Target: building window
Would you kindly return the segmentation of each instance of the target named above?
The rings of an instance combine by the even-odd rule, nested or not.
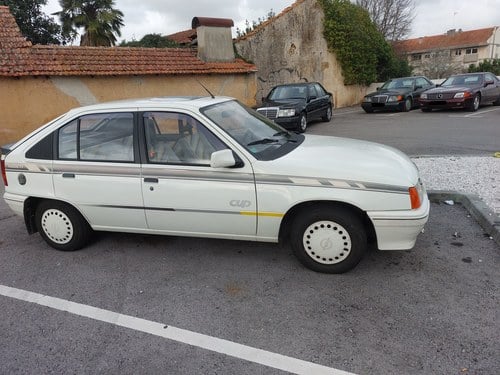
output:
[[[478,51],[478,49],[476,48],[468,48],[465,53],[468,54],[476,54]]]
[[[430,59],[431,58],[431,54],[425,54],[424,57],[426,59]]]
[[[412,54],[411,58],[413,62],[414,61],[418,61],[422,60],[422,54]]]
[[[457,49],[456,51],[455,49],[455,54],[456,56],[460,56],[462,54],[462,50],[461,49]]]

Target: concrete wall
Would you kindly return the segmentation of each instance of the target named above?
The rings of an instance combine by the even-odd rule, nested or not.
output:
[[[135,76],[130,77],[45,77],[35,78],[31,77],[13,78],[0,77],[0,146],[18,140],[36,128],[70,109],[78,106],[119,99],[159,96],[175,96],[208,95],[192,76]],[[202,75],[195,77],[215,95],[231,96],[250,106],[255,106],[256,81],[255,74],[243,74],[239,75]]]
[[[343,107],[360,103],[366,92],[366,87],[355,85],[345,86],[340,66],[334,55],[328,51],[327,43],[323,36],[323,26],[324,12],[316,0],[305,0],[294,4],[292,9],[282,14],[246,37],[236,42],[237,53],[256,64],[258,70],[257,77],[257,102],[261,103],[261,98],[266,95],[272,87],[278,84],[305,81],[317,81],[323,84],[325,88],[333,94],[336,107]]]

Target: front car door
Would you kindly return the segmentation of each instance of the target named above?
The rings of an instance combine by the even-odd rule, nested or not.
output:
[[[193,236],[255,239],[257,220],[256,218],[257,206],[253,171],[249,162],[242,160],[241,164],[233,168],[211,168],[210,157],[213,152],[229,147],[193,114],[180,112],[159,110],[143,112],[142,117],[144,126],[145,160],[142,166],[142,180],[145,211],[149,229],[164,233]]]

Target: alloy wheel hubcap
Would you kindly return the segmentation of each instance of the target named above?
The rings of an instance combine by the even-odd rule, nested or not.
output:
[[[44,232],[51,241],[58,244],[66,244],[72,240],[73,236],[73,226],[68,216],[63,212],[59,210],[55,209],[49,209],[44,212],[41,219],[41,225]]]
[[[346,229],[341,225],[332,221],[317,221],[310,225],[305,231],[303,237],[303,245],[306,252],[312,259],[319,263],[329,265],[341,262],[347,258],[351,252],[352,246],[351,239]]]

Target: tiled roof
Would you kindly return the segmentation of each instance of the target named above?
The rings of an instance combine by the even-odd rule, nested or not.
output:
[[[195,74],[234,74],[255,72],[257,67],[240,59],[236,59],[232,62],[205,62],[198,59],[196,50],[184,48],[161,48],[87,47],[43,45],[32,45],[23,39],[12,15],[8,12],[8,7],[0,6],[0,76],[18,77],[23,76],[76,76],[147,75],[159,74],[170,75]]]
[[[406,40],[395,43],[395,47],[398,51],[410,53],[411,52],[420,52],[447,48],[448,49],[470,47],[480,46],[488,44],[488,40],[492,35],[495,29],[494,27],[467,31],[457,31],[439,35],[429,36]]]
[[[168,35],[164,37],[168,39],[176,42],[180,44],[190,44],[195,38],[196,40],[197,34],[196,29],[191,29],[187,30]]]

